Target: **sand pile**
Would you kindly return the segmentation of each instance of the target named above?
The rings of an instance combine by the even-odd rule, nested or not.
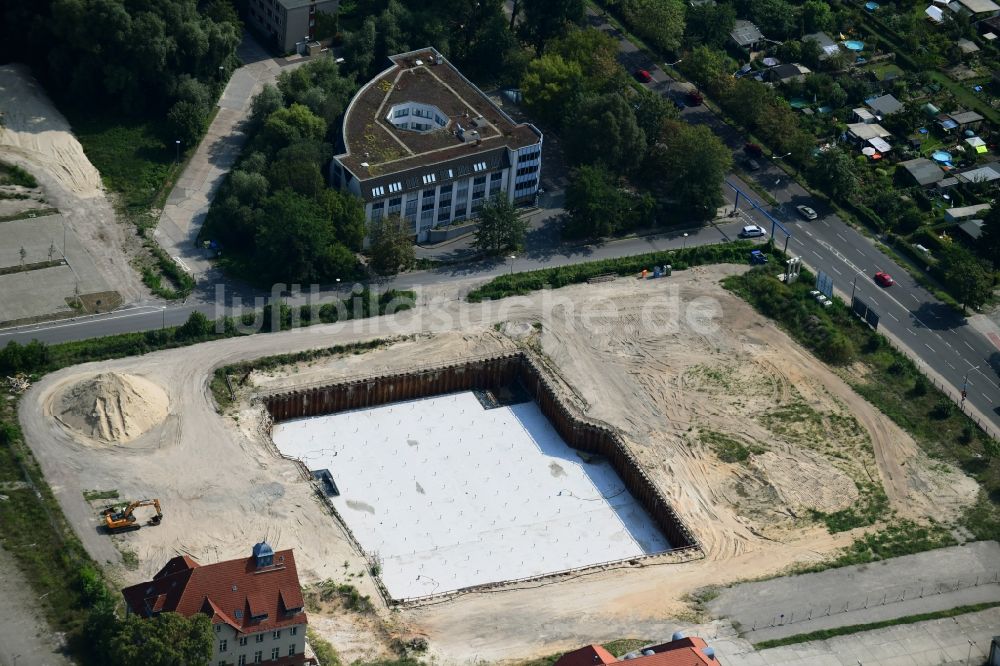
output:
[[[163,421],[168,414],[169,400],[162,387],[140,376],[115,373],[103,373],[77,383],[64,391],[56,400],[55,417],[70,429],[93,439],[110,443],[124,443],[135,439]]]
[[[6,65],[0,68],[0,112],[2,119],[0,130],[0,151],[9,156],[19,156],[34,165],[40,166],[80,197],[87,198],[99,195],[102,191],[101,176],[87,158],[80,143],[72,133],[69,124],[53,105],[42,88],[32,76],[27,68],[20,65]]]

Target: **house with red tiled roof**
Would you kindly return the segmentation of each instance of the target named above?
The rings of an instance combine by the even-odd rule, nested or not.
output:
[[[686,637],[677,631],[670,642],[645,648],[625,655],[620,659],[616,658],[600,645],[590,645],[568,653],[555,662],[554,666],[609,666],[614,663],[629,666],[722,666],[713,650],[703,639],[696,637]]]
[[[292,549],[276,552],[264,541],[254,546],[250,557],[203,565],[186,555],[172,558],[150,581],[131,586],[123,590],[128,612],[149,618],[164,612],[175,612],[188,617],[200,612],[210,617],[215,635],[215,653],[210,666],[243,666],[247,664],[264,663],[273,666],[303,666],[317,662],[305,654],[306,614]]]

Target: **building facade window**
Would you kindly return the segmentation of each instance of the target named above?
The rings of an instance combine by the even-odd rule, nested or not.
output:
[[[248,639],[248,637],[244,636],[243,636],[239,638],[239,646],[243,646],[247,645]]]
[[[246,659],[247,659],[246,655],[239,655],[237,663],[237,666],[245,666],[246,664]]]
[[[272,638],[276,640],[281,638],[281,630],[274,630],[272,634]]]
[[[290,632],[293,636],[297,635],[298,627],[296,626],[294,626],[290,628]]]
[[[227,650],[228,643],[226,639],[224,639],[219,641],[219,652],[226,652]]]
[[[519,155],[518,160],[519,163],[523,163],[531,161],[540,158],[540,148],[533,151]]]
[[[263,651],[259,650],[254,652],[254,662],[252,663],[262,663],[263,659]]]
[[[280,656],[280,648],[276,647],[272,649],[271,656],[271,660],[277,660]]]
[[[255,635],[255,643],[259,643],[264,641],[264,637],[263,633],[260,633]]]
[[[288,652],[288,656],[294,656],[296,647],[293,643],[292,645],[289,646]]]

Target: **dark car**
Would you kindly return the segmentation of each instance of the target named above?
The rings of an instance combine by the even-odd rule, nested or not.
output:
[[[747,159],[745,163],[747,168],[751,171],[756,171],[761,168],[759,163],[755,159],[749,158],[751,159]]]
[[[695,90],[687,93],[687,99],[690,104],[694,106],[700,105],[705,101],[701,93]]]
[[[648,83],[652,80],[652,76],[647,70],[643,69],[639,69],[634,72],[635,78],[639,81],[644,83]]]
[[[757,157],[763,157],[763,151],[762,147],[756,144],[748,142],[744,146],[744,151],[748,154]]]

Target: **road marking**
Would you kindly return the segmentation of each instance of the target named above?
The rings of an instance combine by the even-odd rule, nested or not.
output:
[[[899,322],[900,320],[894,315],[890,312],[887,312],[886,314],[896,321]]]
[[[957,368],[949,362],[945,362],[954,370],[957,370]]]
[[[975,350],[967,341],[963,340],[963,342],[970,350],[975,351]]]
[[[835,267],[837,266],[832,266],[832,270],[838,274],[839,275],[843,275],[843,274],[840,270]]]
[[[912,334],[910,335],[916,336],[916,332],[909,328],[905,329]]]
[[[944,343],[948,348],[953,349],[953,347],[949,342],[945,341],[944,342]]]
[[[817,257],[821,259],[822,259],[822,257],[819,253],[814,250],[811,250],[812,253]]]
[[[810,237],[813,237],[813,235],[808,229],[804,229],[803,232]]]
[[[929,344],[925,343],[925,345],[932,353],[936,353],[936,352]]]
[[[910,295],[912,299],[918,303],[920,303],[920,300],[915,296],[911,293]]]
[[[830,226],[829,222],[824,219],[825,220],[821,220],[821,221],[825,226],[830,227]]]
[[[92,323],[150,314],[160,311],[161,308],[152,306],[138,306],[133,308],[129,308],[120,312],[117,316],[107,316],[103,314],[88,315],[77,319],[72,319],[65,323],[50,325],[31,324],[26,326],[36,326],[39,328],[31,328],[29,332],[38,332],[73,326],[85,325]],[[23,327],[14,327],[0,330],[0,337],[14,335],[23,331]]]
[[[838,232],[837,234],[836,232],[837,237],[841,239],[845,244],[848,243],[847,239],[845,238]]]

